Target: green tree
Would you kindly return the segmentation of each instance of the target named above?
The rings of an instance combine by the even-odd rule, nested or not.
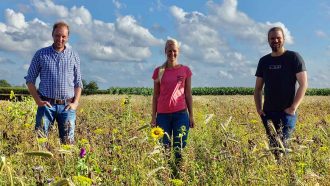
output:
[[[0,80],[0,87],[11,87],[11,85],[5,80]]]
[[[87,85],[87,81],[83,79],[82,78],[82,82],[84,89],[85,89]]]
[[[94,91],[99,89],[99,88],[96,82],[94,81],[90,81],[85,87],[84,85],[84,89]]]

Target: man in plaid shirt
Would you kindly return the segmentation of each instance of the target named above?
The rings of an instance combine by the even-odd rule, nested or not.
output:
[[[58,126],[60,141],[65,144],[74,142],[74,132],[76,116],[76,111],[81,94],[82,88],[82,81],[80,69],[80,60],[78,55],[71,49],[65,46],[66,43],[69,37],[69,26],[63,22],[56,22],[53,27],[52,35],[54,43],[50,46],[41,49],[36,52],[32,60],[26,77],[25,78],[30,93],[38,106],[35,129],[43,131],[46,136],[56,119]],[[39,75],[40,77],[40,81],[38,91],[35,85],[36,80]]]

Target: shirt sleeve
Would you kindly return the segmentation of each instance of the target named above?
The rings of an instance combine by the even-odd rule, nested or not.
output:
[[[187,67],[186,74],[187,74],[187,78],[192,76],[192,73],[189,67]]]
[[[257,77],[263,77],[262,62],[261,58],[259,61],[255,75]]]
[[[156,80],[158,78],[158,74],[159,68],[158,66],[154,71],[152,77],[153,80]]]
[[[294,53],[296,54],[295,56],[297,63],[295,71],[295,73],[300,73],[298,72],[306,71],[305,63],[303,59],[300,55],[299,53]]]
[[[75,65],[74,68],[74,87],[76,88],[78,87],[83,88],[81,73],[80,66],[80,60],[79,56],[75,53],[74,54]]]
[[[40,59],[39,61],[40,57],[39,52],[40,51],[36,52],[31,62],[30,66],[28,70],[27,76],[24,77],[26,81],[26,84],[30,83],[35,84],[37,78],[40,72],[41,65],[40,64]]]

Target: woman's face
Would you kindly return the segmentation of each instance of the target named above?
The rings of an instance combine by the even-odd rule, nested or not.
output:
[[[174,44],[170,43],[172,44],[168,44],[165,51],[167,58],[168,61],[176,61],[179,51],[178,47]]]

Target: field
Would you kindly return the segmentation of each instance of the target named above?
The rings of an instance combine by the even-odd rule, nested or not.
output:
[[[253,96],[193,96],[196,127],[190,131],[187,147],[182,152],[184,157],[178,177],[174,178],[171,174],[173,167],[171,162],[166,161],[163,149],[158,141],[151,137],[149,128],[151,96],[96,95],[92,96],[83,96],[77,112],[76,134],[76,145],[61,145],[57,136],[58,132],[55,126],[48,138],[38,138],[34,130],[34,120],[36,109],[35,103],[29,98],[22,102],[8,101],[0,101],[0,143],[1,168],[0,173],[0,185],[42,185],[47,183],[62,185],[329,185],[330,171],[330,96],[306,96],[298,111],[298,120],[295,132],[290,140],[292,151],[283,157],[281,163],[276,162],[269,149],[264,129],[255,111]],[[86,150],[86,155],[81,154],[81,149]]]

